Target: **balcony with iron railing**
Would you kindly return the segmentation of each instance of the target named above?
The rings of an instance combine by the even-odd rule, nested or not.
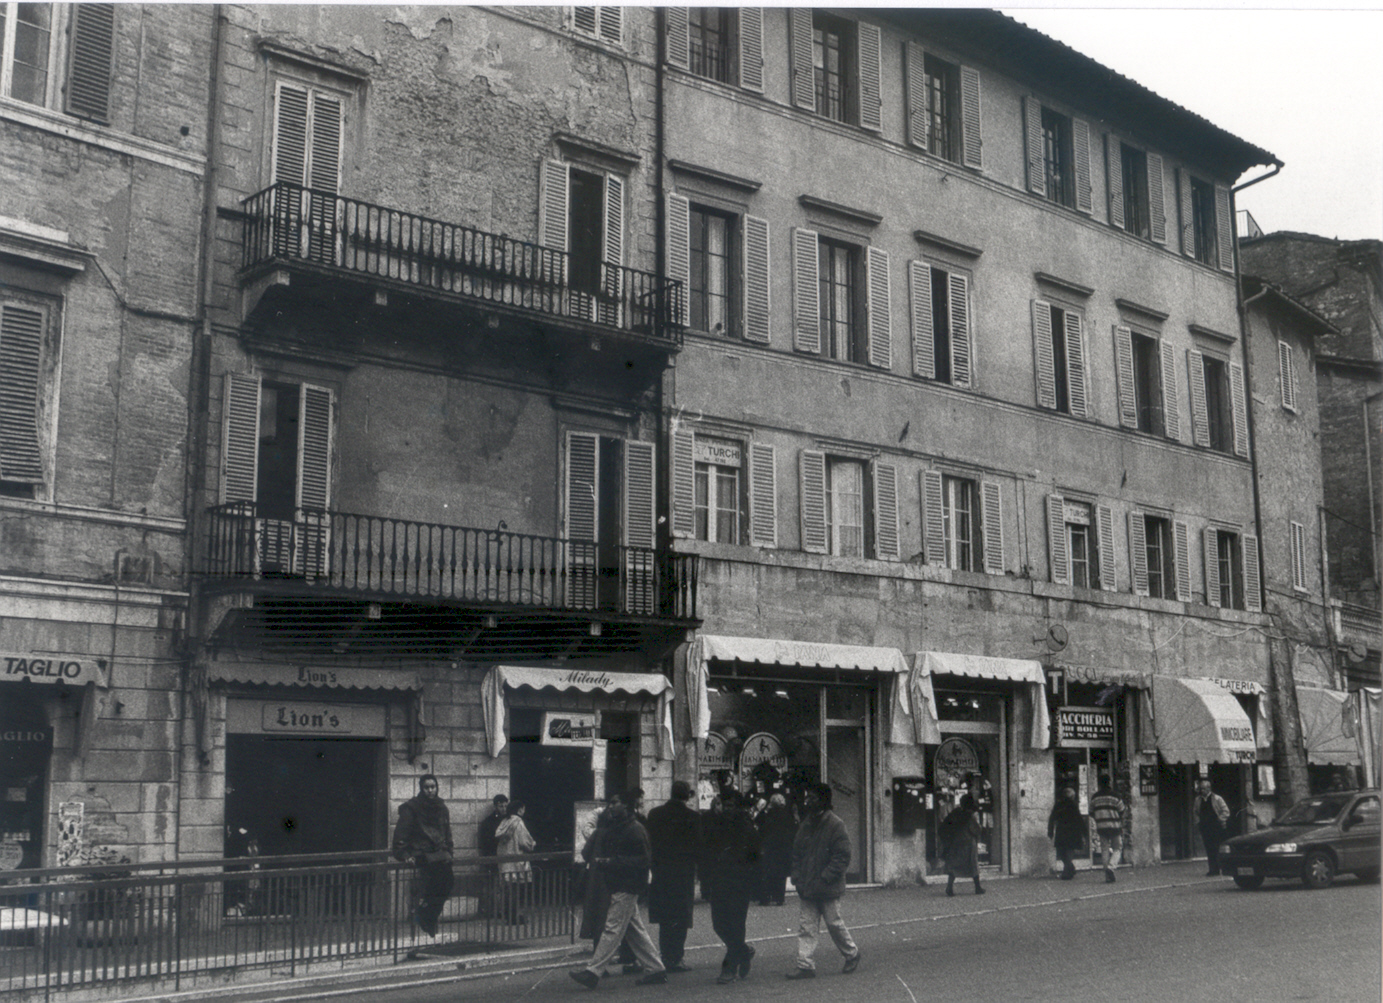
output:
[[[539,316],[577,333],[613,334],[673,350],[681,344],[682,283],[611,263],[578,260],[566,252],[457,224],[281,181],[244,200],[241,282],[245,289],[258,288],[253,303],[268,290],[292,281],[292,273],[317,281],[334,278],[361,282],[387,294],[389,290],[457,304],[482,307],[489,315]]]

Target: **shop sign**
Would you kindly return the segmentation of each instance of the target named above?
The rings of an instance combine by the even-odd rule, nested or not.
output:
[[[772,733],[762,732],[750,736],[746,741],[740,755],[740,772],[747,777],[751,774],[754,768],[765,763],[779,770],[785,770],[787,766],[787,758],[779,741]]]
[[[24,848],[19,842],[6,841],[0,843],[0,871],[15,870],[22,861],[24,854]]]
[[[1114,744],[1115,732],[1114,713],[1112,708],[1084,707],[1065,707],[1056,709],[1054,722],[1057,746],[1069,748],[1109,748]]]
[[[979,758],[974,748],[965,739],[949,738],[942,742],[935,755],[934,763],[935,787],[956,788],[963,786],[967,775],[979,772]]]
[[[339,705],[290,702],[279,703],[265,702],[261,712],[261,723],[263,732],[307,734],[352,734],[356,731],[358,707],[350,705]]]
[[[1262,692],[1262,686],[1256,682],[1240,679],[1214,678],[1210,680],[1234,694],[1255,695]]]
[[[711,731],[707,735],[703,742],[700,760],[701,769],[707,771],[732,769],[732,759],[729,746],[724,736],[717,732]]]
[[[544,711],[540,741],[541,745],[568,747],[591,747],[595,738],[596,726],[596,715],[592,713],[583,713],[564,711]]]
[[[742,465],[742,446],[737,442],[695,436],[693,450],[694,462],[715,464],[719,466],[738,467]]]
[[[51,744],[53,731],[49,729],[8,728],[0,732],[0,742],[28,744]]]
[[[1157,767],[1153,765],[1139,764],[1139,776],[1140,796],[1155,796],[1158,792]]]
[[[27,681],[32,683],[81,685],[91,681],[103,686],[105,682],[100,670],[94,663],[61,655],[54,657],[40,657],[30,653],[0,652],[0,680],[19,682]]]

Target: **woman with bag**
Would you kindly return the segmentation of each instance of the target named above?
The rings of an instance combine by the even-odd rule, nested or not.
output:
[[[532,882],[532,867],[528,860],[511,860],[499,863],[504,903],[503,915],[506,922],[512,924],[521,924],[526,921],[520,910]],[[500,823],[496,830],[498,856],[503,857],[519,856],[533,851],[536,845],[523,820],[526,808],[523,802],[516,800],[510,802],[509,813]]]

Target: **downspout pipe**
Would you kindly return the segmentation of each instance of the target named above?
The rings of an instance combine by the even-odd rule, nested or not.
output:
[[[666,243],[665,146],[664,122],[665,108],[666,9],[659,6],[656,10],[655,111],[655,282],[659,290],[665,290],[667,281]],[[657,448],[656,459],[658,491],[656,544],[660,553],[667,554],[670,550],[672,535],[670,464],[671,445],[666,410],[665,385],[675,372],[674,357],[670,352],[657,379],[655,407]],[[664,307],[670,311],[671,302]]]

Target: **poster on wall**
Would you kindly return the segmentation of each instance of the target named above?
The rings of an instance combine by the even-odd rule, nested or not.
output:
[[[765,771],[766,766],[775,777],[781,775],[787,769],[788,761],[781,743],[777,737],[767,732],[760,732],[750,736],[746,741],[739,757],[739,771],[741,790],[745,792],[753,792],[756,775]]]
[[[544,711],[540,741],[541,745],[571,747],[592,747],[596,732],[596,714],[564,711]]]
[[[934,776],[935,786],[939,788],[959,788],[964,785],[969,774],[979,772],[979,758],[973,746],[962,738],[948,738],[939,746],[934,759]]]
[[[575,801],[574,806],[574,862],[579,864],[583,862],[581,851],[596,827],[596,823],[600,812],[605,806],[604,802],[593,800],[587,801]]]

